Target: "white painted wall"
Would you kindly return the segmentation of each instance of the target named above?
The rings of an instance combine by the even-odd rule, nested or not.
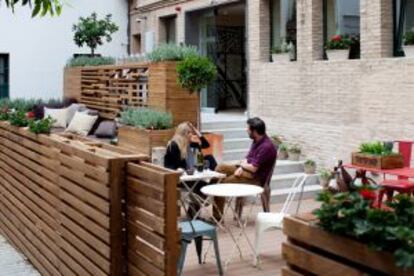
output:
[[[118,57],[127,54],[127,33],[128,19],[127,0],[64,0],[67,2],[60,17],[52,17],[48,16],[36,18],[31,18],[30,11],[27,7],[17,7],[14,14],[0,4],[0,53],[10,53],[10,98],[22,97],[54,98],[63,96],[63,69],[66,62],[74,53],[88,53],[89,49],[85,47],[81,49],[74,44],[73,39],[72,25],[77,22],[80,16],[87,16],[95,11],[100,18],[109,13],[113,14],[113,19],[119,27],[119,31],[113,35],[113,42],[107,43],[97,49],[97,53]]]

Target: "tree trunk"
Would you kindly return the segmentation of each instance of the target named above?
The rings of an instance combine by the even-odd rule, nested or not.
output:
[[[91,54],[93,58],[95,54],[95,48],[91,48]]]

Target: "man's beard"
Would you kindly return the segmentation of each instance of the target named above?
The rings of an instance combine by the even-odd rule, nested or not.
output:
[[[253,140],[255,140],[254,137],[253,133],[249,133],[249,138]]]

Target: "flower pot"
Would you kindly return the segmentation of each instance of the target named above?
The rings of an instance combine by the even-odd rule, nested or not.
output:
[[[300,153],[289,152],[288,154],[289,156],[289,160],[294,161],[299,161],[300,159]]]
[[[349,58],[349,49],[341,49],[337,50],[326,50],[326,53],[328,57],[328,60],[333,61],[344,60],[348,60]]]
[[[290,54],[291,53],[282,53],[280,54],[272,54],[272,61],[278,63],[283,63],[290,62],[291,59]]]
[[[414,57],[414,45],[404,45],[403,48],[405,55],[405,57]]]
[[[325,189],[329,187],[330,179],[319,177],[319,184]]]
[[[289,156],[287,151],[283,150],[280,150],[278,154],[278,159],[280,160],[284,160],[288,159],[288,155]]]
[[[316,170],[316,166],[314,165],[304,165],[304,170],[306,174],[315,174]]]

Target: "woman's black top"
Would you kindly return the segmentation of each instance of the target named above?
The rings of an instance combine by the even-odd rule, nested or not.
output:
[[[177,170],[178,168],[187,169],[187,163],[185,157],[183,160],[181,157],[181,152],[176,142],[172,141],[168,146],[166,152],[166,154],[164,158],[164,165],[165,167],[173,170]],[[210,146],[209,142],[202,136],[198,139],[200,139],[201,143],[191,143],[190,146],[192,148],[196,148],[200,150],[203,149],[209,148]]]

